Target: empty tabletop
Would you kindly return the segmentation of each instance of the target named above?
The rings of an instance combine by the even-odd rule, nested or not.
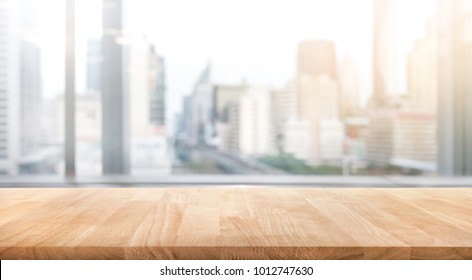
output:
[[[301,188],[223,188],[172,188],[140,189],[136,188],[68,189],[0,189],[0,259],[331,259],[472,259],[472,189],[367,189]]]

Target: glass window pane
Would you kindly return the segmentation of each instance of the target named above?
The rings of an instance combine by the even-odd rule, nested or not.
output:
[[[82,13],[79,23],[82,67],[88,69],[81,79],[83,87],[78,96],[88,100],[77,113],[83,125],[78,140],[82,165],[93,170],[90,174],[128,174],[140,176],[199,174],[388,175],[435,175],[445,167],[463,174],[472,168],[472,160],[464,148],[471,135],[467,115],[470,98],[470,83],[441,73],[445,68],[456,77],[465,77],[470,69],[468,30],[471,20],[467,0],[451,1],[450,9],[438,9],[434,0],[294,1],[225,1],[205,0],[195,1],[103,0],[103,7],[91,1],[80,1]],[[438,31],[445,28],[450,32],[442,40]],[[462,128],[463,132],[446,131],[451,127]],[[447,61],[451,68],[443,67]],[[451,30],[458,30],[452,37]]]
[[[32,0],[1,0],[0,5],[0,174],[13,176],[32,175],[58,175],[63,173],[63,126],[64,60],[65,24],[64,1],[58,0],[46,0],[41,2]]]

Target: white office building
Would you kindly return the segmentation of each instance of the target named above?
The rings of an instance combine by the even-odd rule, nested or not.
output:
[[[156,107],[155,102],[164,102],[162,89],[159,84],[162,80],[163,72],[164,71],[162,61],[151,45],[144,39],[133,40],[133,42],[129,47],[129,62],[128,67],[129,79],[128,86],[130,101],[131,131],[131,173],[134,175],[163,175],[171,173],[171,147],[169,142],[166,128],[163,124],[164,118],[156,118],[156,108],[164,109],[163,103]],[[161,97],[156,99],[157,92]],[[163,117],[163,112],[158,113]],[[159,119],[159,123],[155,121]]]
[[[16,1],[8,0],[0,0],[0,39],[2,42],[2,48],[0,48],[0,144],[0,175],[15,175],[19,172],[17,164],[20,156],[19,138],[20,134],[19,127],[19,118],[20,86],[19,67],[20,63],[19,58],[19,35],[17,21],[17,11],[15,5]]]
[[[307,159],[308,163],[315,165],[330,163],[334,161],[340,162],[342,157],[343,133],[343,126],[340,120],[339,105],[339,92],[337,82],[327,75],[316,77],[306,75],[299,77],[299,88],[300,112],[301,120],[309,122],[309,151]]]
[[[228,106],[228,124],[224,127],[226,143],[224,145],[229,152],[243,156],[257,156],[275,154],[275,145],[273,135],[273,128],[271,120],[271,91],[268,87],[262,86],[249,86],[244,94],[240,97],[238,101],[231,102]]]

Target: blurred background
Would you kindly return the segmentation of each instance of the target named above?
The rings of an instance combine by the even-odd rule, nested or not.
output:
[[[278,1],[154,0],[82,0],[75,3],[75,50],[66,46],[66,0],[0,0],[0,176],[64,176],[66,157],[65,150],[66,106],[66,53],[72,51],[75,56],[75,172],[77,176],[125,175],[138,176],[158,176],[196,174],[268,174],[368,176],[391,175],[426,176],[472,176],[472,0],[282,0]]]

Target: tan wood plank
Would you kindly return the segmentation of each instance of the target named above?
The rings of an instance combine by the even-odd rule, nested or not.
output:
[[[0,259],[472,259],[472,193],[470,189],[384,189],[235,188],[131,189],[0,189]]]

